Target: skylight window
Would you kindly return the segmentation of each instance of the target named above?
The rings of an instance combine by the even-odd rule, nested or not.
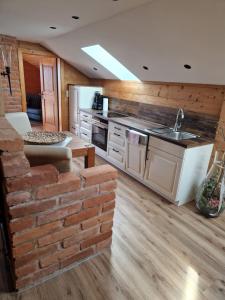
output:
[[[90,46],[81,48],[84,52],[90,56],[103,66],[118,78],[121,80],[126,80],[141,81],[132,73],[114,57],[102,47],[99,45],[92,45],[94,46]]]

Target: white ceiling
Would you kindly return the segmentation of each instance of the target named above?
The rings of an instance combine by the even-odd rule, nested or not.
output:
[[[113,75],[98,64],[81,51],[80,47],[96,44],[100,44],[120,61],[141,80],[196,83],[217,84],[225,84],[225,0],[160,0],[144,1],[120,0],[116,2],[109,0],[86,0],[74,1],[70,0],[64,1],[53,0],[43,1],[44,5],[32,0],[10,1],[12,0],[0,0],[0,31],[28,40],[40,40],[42,44],[49,48],[90,77],[116,79]],[[78,14],[81,18],[77,25],[69,16]],[[52,33],[47,29],[51,24],[59,27]],[[191,64],[192,70],[186,70],[183,64]],[[149,66],[149,71],[143,70],[142,65]],[[26,7],[18,9],[23,3],[27,3]],[[71,9],[72,3],[76,3],[75,8]],[[43,9],[47,2],[49,9]],[[94,66],[98,68],[97,72],[93,70]],[[50,6],[54,2],[54,9]],[[6,9],[8,13],[4,17]],[[34,15],[30,14],[33,9]]]
[[[98,21],[109,18],[114,15],[133,8],[149,1],[150,0],[121,0],[117,1],[109,0],[0,0],[0,33],[16,36],[19,39],[40,42],[47,38],[60,35]],[[79,20],[72,19],[72,16],[80,16]],[[48,27],[55,26],[58,30],[53,30]]]

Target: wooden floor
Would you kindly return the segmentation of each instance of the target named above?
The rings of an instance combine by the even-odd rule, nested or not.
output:
[[[62,275],[39,286],[31,289],[19,295],[5,293],[0,295],[1,300],[10,300],[14,299],[27,300],[65,300],[69,299],[118,300],[122,299],[151,300],[169,299],[174,300],[220,300],[225,299],[225,213],[217,219],[207,219],[197,214],[193,204],[181,207],[177,207],[164,200],[148,189],[125,174],[120,173],[117,192],[117,202],[112,247],[96,257],[67,272]],[[81,161],[76,164],[83,166]],[[103,160],[97,159],[98,164]]]

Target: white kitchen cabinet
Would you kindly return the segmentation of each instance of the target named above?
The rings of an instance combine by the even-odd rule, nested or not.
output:
[[[126,168],[125,167],[125,153],[119,148],[115,146],[109,145],[108,144],[107,152],[107,156],[108,160],[116,166],[122,169]]]
[[[204,145],[199,147],[187,148],[171,143],[155,137],[150,137],[148,151],[144,180],[144,184],[151,188],[164,197],[177,205],[181,205],[194,199],[197,189],[206,176],[208,165],[212,151],[213,144]]]
[[[146,154],[146,145],[144,145],[138,144],[138,145],[130,143],[127,140],[126,145],[126,171],[130,174],[137,178],[142,179],[143,179],[145,170]]]
[[[86,141],[87,142],[91,143],[92,137],[92,115],[88,113],[80,111],[80,123],[79,134],[80,138]]]
[[[182,164],[182,159],[175,156],[159,150],[159,149],[153,147],[149,149],[148,158],[145,175],[145,182],[152,188],[172,200],[175,198]]]

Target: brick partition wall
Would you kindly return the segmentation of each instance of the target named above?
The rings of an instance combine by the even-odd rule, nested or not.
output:
[[[115,204],[115,194],[117,171],[109,165],[105,165],[82,170],[78,176],[71,172],[60,174],[53,165],[45,165],[31,168],[23,152],[23,142],[20,137],[9,124],[4,117],[0,117],[0,156],[5,212],[11,260],[12,275],[15,289],[22,289],[28,286],[38,283],[50,275],[57,275],[60,271],[84,259],[92,256],[111,244],[113,219]]]
[[[0,47],[6,45],[11,45],[12,47],[12,54],[11,71],[11,75],[12,97],[9,92],[8,81],[9,80],[5,77],[1,76],[2,93],[4,100],[5,108],[5,112],[15,112],[22,111],[21,96],[20,78],[19,73],[18,51],[18,42],[16,38],[10,36],[2,35],[0,33]],[[4,70],[1,50],[0,48],[0,69],[1,73]]]

